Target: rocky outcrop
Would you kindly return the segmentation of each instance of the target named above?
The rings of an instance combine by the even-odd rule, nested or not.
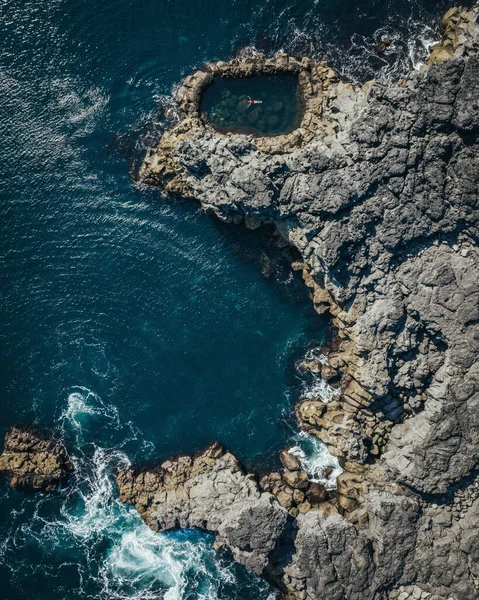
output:
[[[284,551],[284,566],[275,568],[283,585],[300,599],[441,597],[468,600],[479,597],[477,558],[479,519],[476,485],[479,462],[479,158],[479,4],[470,9],[452,9],[441,22],[442,40],[434,49],[428,65],[395,84],[377,81],[358,86],[343,83],[328,65],[281,55],[270,60],[258,54],[247,63],[258,73],[265,64],[286,70],[290,62],[306,85],[311,118],[288,140],[217,133],[196,113],[203,83],[218,69],[243,73],[239,61],[206,66],[187,81],[179,93],[183,118],[147,156],[139,174],[143,181],[161,186],[167,193],[196,198],[208,212],[227,222],[255,228],[268,222],[303,257],[293,267],[301,272],[317,312],[329,312],[337,331],[337,364],[323,376],[339,380],[340,394],[326,402],[320,398],[307,398],[296,407],[303,428],[321,438],[345,463],[345,472],[338,481],[338,499],[329,513],[318,505],[302,512],[303,476],[288,467],[289,475],[271,474],[261,484],[275,507],[279,498],[290,514],[279,529],[291,520],[296,535],[276,533]],[[269,548],[262,548],[258,566],[270,565]],[[240,559],[244,550],[228,542]]]
[[[477,17],[474,10],[467,10],[457,7],[453,7],[442,17],[440,25],[441,41],[432,46],[429,59],[427,64],[435,64],[440,63],[455,57],[466,55],[470,49],[479,46],[479,35],[475,21]]]
[[[117,480],[121,500],[135,506],[147,524],[158,532],[177,528],[196,527],[216,534],[216,546],[227,546],[237,561],[274,582],[292,597],[304,600],[326,599],[331,600],[369,600],[393,597],[396,589],[405,595],[404,586],[415,580],[417,590],[432,597],[433,593],[464,600],[476,597],[477,566],[479,499],[466,500],[461,518],[455,517],[454,513],[420,499],[412,492],[386,480],[379,468],[373,468],[366,479],[345,472],[338,480],[339,497],[355,488],[364,498],[355,497],[354,519],[345,519],[334,504],[326,500],[323,487],[297,476],[300,470],[273,473],[258,480],[253,474],[245,472],[235,457],[215,443],[196,456],[178,456],[150,469],[129,468],[118,473]],[[291,494],[285,494],[284,485],[290,485]],[[296,476],[287,479],[288,473]],[[299,509],[292,505],[297,501]]]
[[[449,482],[469,472],[476,460],[476,453],[466,449],[478,426],[475,420],[477,347],[476,343],[478,299],[477,278],[477,182],[479,112],[476,103],[479,83],[475,36],[469,35],[472,47],[461,45],[459,57],[414,73],[396,85],[374,82],[360,88],[344,87],[337,78],[327,86],[319,83],[325,65],[304,61],[301,67],[312,76],[312,94],[322,101],[321,118],[313,139],[303,139],[299,148],[284,148],[282,154],[272,153],[262,145],[265,138],[219,134],[202,125],[187,131],[189,115],[164,138],[157,149],[149,152],[141,172],[144,181],[157,183],[170,192],[172,187],[198,199],[205,209],[225,220],[253,225],[272,222],[283,237],[300,251],[305,261],[300,266],[318,312],[328,309],[343,341],[339,354],[347,365],[339,401],[323,409],[321,429],[357,430],[358,443],[344,444],[341,452],[348,458],[365,462],[362,437],[373,447],[375,434],[384,441],[389,428],[410,416],[407,426],[396,425],[393,429],[420,427],[423,436],[416,436],[413,445],[403,443],[405,435],[391,435],[385,460],[408,484],[428,492],[445,490]],[[416,449],[435,446],[432,430],[444,437],[434,425],[439,416],[435,402],[438,394],[452,398],[438,410],[447,408],[451,430],[461,428],[461,439],[451,433],[439,466],[437,453]],[[163,178],[157,161],[167,157],[174,165],[174,178]],[[477,7],[458,22],[472,27],[477,17]],[[464,444],[463,460],[453,461],[459,445]],[[286,65],[289,59],[282,56],[276,60]]]
[[[65,450],[61,443],[36,431],[29,427],[19,427],[13,426],[6,433],[3,452],[0,456],[0,471],[6,473],[10,480],[10,485],[16,488],[38,490],[49,492],[58,490],[61,483],[72,467]]]
[[[360,92],[359,88],[341,81],[336,72],[324,62],[316,63],[307,58],[297,59],[282,53],[273,58],[267,58],[260,52],[240,61],[236,59],[229,62],[207,63],[198,71],[185,79],[177,92],[176,98],[182,119],[174,129],[164,134],[157,149],[150,149],[139,172],[139,177],[143,182],[155,185],[160,185],[170,194],[179,194],[183,197],[194,197],[195,191],[190,188],[175,154],[182,141],[199,138],[209,135],[212,139],[224,137],[201,115],[200,106],[202,93],[213,81],[214,77],[247,77],[260,74],[271,75],[289,74],[297,76],[303,104],[303,116],[299,127],[290,133],[278,136],[256,137],[254,147],[268,154],[281,154],[314,140],[319,134],[323,137],[333,134],[335,122],[331,117],[338,111],[333,102],[340,92],[345,102],[349,96],[353,104]],[[209,167],[201,159],[191,167],[197,177],[202,177],[209,172]],[[253,173],[246,167],[241,176],[245,186]],[[253,218],[248,221],[249,226],[255,228],[259,223]]]
[[[281,537],[288,523],[288,513],[267,493],[262,492],[254,476],[244,472],[236,458],[217,444],[213,444],[196,457],[182,456],[170,459],[155,469],[146,471],[130,469],[119,472],[117,480],[121,500],[134,505],[148,525],[157,531],[170,529],[195,527],[213,532],[217,535],[217,544],[225,544],[230,548],[235,559],[259,574],[271,572],[274,562],[273,557],[274,551],[281,542]]]

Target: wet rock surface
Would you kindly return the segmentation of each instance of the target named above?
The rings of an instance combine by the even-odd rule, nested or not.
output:
[[[433,50],[428,65],[395,84],[377,81],[358,86],[343,83],[327,65],[280,55],[271,60],[259,55],[248,63],[217,63],[188,78],[178,96],[184,119],[148,154],[139,173],[143,181],[200,201],[205,210],[225,221],[253,228],[271,222],[285,241],[303,256],[292,267],[301,272],[317,312],[330,312],[338,337],[331,360],[311,362],[309,369],[340,386],[340,394],[325,398],[304,398],[296,410],[303,428],[323,440],[345,463],[334,502],[310,503],[313,492],[297,468],[266,476],[257,484],[250,480],[255,502],[271,501],[265,528],[274,531],[275,549],[258,542],[250,556],[243,546],[228,542],[237,558],[255,569],[273,572],[282,586],[300,600],[415,598],[452,598],[456,600],[479,598],[479,502],[476,490],[479,447],[479,113],[479,4],[470,9],[451,9],[441,22],[442,41]],[[290,63],[296,68],[308,101],[302,125],[285,140],[213,133],[194,113],[202,82],[218,69],[287,70]],[[177,526],[203,526],[188,517],[177,520]],[[165,517],[163,499],[156,523],[175,523]],[[253,510],[250,524],[255,530],[261,518]],[[217,521],[210,528],[226,540]],[[148,501],[140,512],[153,515]],[[222,500],[214,509],[224,515]],[[121,493],[127,502],[133,495]]]
[[[19,427],[13,426],[6,433],[3,452],[0,456],[0,471],[5,473],[10,481],[10,485],[15,488],[35,490],[40,490],[48,492],[56,491],[72,467],[64,447],[61,443],[41,433],[30,427]]]

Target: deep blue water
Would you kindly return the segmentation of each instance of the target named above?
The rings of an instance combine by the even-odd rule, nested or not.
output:
[[[223,225],[205,217],[193,203],[165,201],[157,191],[137,188],[127,172],[161,128],[164,113],[172,114],[172,90],[190,70],[206,60],[223,59],[249,45],[268,52],[283,50],[328,58],[347,78],[363,80],[378,74],[395,78],[424,56],[424,41],[432,39],[431,28],[450,3],[436,0],[298,1],[260,0],[170,1],[4,0],[0,5],[0,160],[1,394],[0,435],[10,424],[34,422],[63,436],[77,465],[77,479],[57,497],[18,493],[0,482],[0,597],[7,600],[152,598],[181,599],[267,599],[267,586],[212,548],[212,538],[196,531],[157,535],[144,526],[135,512],[117,503],[112,473],[119,465],[181,451],[193,451],[218,438],[253,468],[276,467],[278,450],[296,434],[291,408],[300,384],[294,374],[294,359],[326,337],[326,323],[313,313],[302,285],[271,247],[266,234]],[[385,56],[377,57],[373,49],[383,34],[394,40]]]

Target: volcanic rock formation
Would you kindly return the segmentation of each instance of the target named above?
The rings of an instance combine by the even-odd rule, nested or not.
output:
[[[29,427],[21,427],[13,426],[6,432],[3,452],[0,456],[0,471],[5,472],[10,479],[10,486],[17,488],[39,490],[50,492],[58,489],[61,482],[72,467],[65,450],[61,443],[40,433]]]
[[[360,86],[344,83],[328,65],[307,59],[297,60],[283,54],[268,59],[259,53],[243,61],[209,64],[185,80],[177,95],[183,118],[147,155],[139,173],[143,183],[159,185],[167,194],[196,198],[207,211],[226,221],[254,228],[269,222],[302,256],[293,266],[301,271],[317,312],[330,311],[339,338],[337,359],[341,393],[327,404],[318,399],[308,399],[296,408],[303,427],[320,437],[345,463],[345,472],[338,481],[338,510],[312,509],[286,512],[279,504],[273,477],[263,493],[253,479],[237,470],[231,457],[190,472],[169,492],[162,483],[143,481],[151,472],[119,475],[123,500],[134,503],[155,527],[194,526],[210,529],[231,547],[236,558],[258,572],[273,575],[280,585],[300,600],[363,600],[385,598],[450,598],[468,600],[479,597],[479,258],[479,7],[478,3],[471,9],[451,9],[441,22],[442,41],[434,47],[428,64],[394,84],[377,80]],[[243,76],[262,73],[297,73],[308,105],[300,127],[293,134],[271,138],[220,134],[202,120],[199,110],[201,92],[214,75]],[[218,493],[217,475],[226,478],[228,493]],[[292,470],[285,483],[299,483],[303,477]],[[263,527],[272,536],[269,545],[259,529]]]

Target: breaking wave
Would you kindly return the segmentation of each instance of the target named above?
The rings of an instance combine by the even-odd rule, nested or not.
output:
[[[301,399],[319,399],[325,403],[329,403],[340,394],[340,390],[334,387],[321,377],[319,371],[313,370],[311,368],[305,367],[305,363],[311,362],[322,365],[327,364],[328,360],[327,356],[323,354],[320,347],[313,347],[307,351],[302,359],[296,362],[296,370],[301,380]]]
[[[304,469],[309,476],[311,481],[320,482],[329,490],[336,489],[337,478],[343,471],[338,458],[332,455],[326,445],[316,437],[303,431],[293,437],[292,441],[295,445],[288,451],[299,458]]]
[[[68,395],[67,404],[59,419],[61,436],[67,439],[73,435],[77,442],[72,457],[75,474],[67,487],[61,491],[59,498],[44,495],[24,498],[20,509],[12,511],[12,522],[8,536],[1,546],[0,566],[11,568],[13,579],[20,585],[28,576],[45,577],[49,583],[69,571],[68,597],[73,599],[158,600],[216,600],[222,597],[259,599],[276,597],[266,584],[235,563],[228,555],[217,553],[213,546],[214,536],[190,529],[156,534],[145,524],[135,509],[120,502],[117,497],[115,472],[130,465],[130,459],[120,447],[105,448],[87,441],[91,421],[105,421],[115,430],[121,427],[116,407],[108,404],[88,388],[78,387]],[[22,560],[22,548],[30,551],[37,546],[45,558],[36,564]],[[58,500],[58,509],[52,511],[50,506]],[[244,590],[244,596],[237,595],[237,590]],[[132,433],[128,425],[124,431]],[[9,489],[6,494],[15,494]]]
[[[320,375],[312,374],[312,383],[304,383],[303,389],[302,398],[308,399],[319,398],[325,403],[331,402],[340,393],[338,389],[334,388],[323,379],[322,379]]]

